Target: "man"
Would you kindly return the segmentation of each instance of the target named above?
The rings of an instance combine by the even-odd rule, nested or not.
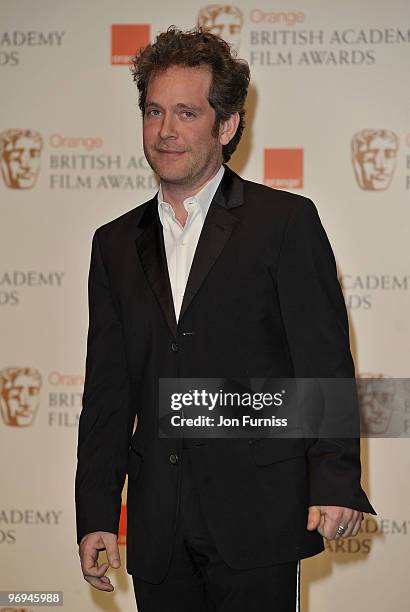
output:
[[[304,198],[242,180],[225,165],[238,144],[244,125],[244,105],[249,79],[248,64],[232,57],[229,45],[213,34],[199,31],[183,32],[171,27],[134,59],[134,78],[139,89],[145,156],[161,180],[158,196],[99,229],[94,236],[89,282],[90,315],[84,405],[80,421],[76,493],[78,541],[84,579],[100,590],[113,591],[106,569],[119,567],[117,533],[123,483],[128,472],[127,519],[127,570],[132,574],[139,612],[159,611],[248,610],[287,612],[296,608],[299,560],[324,550],[322,538],[347,537],[358,533],[363,511],[374,512],[360,486],[359,441],[346,439],[168,439],[158,437],[158,386],[160,378],[200,378],[353,377],[354,369],[349,349],[347,317],[331,250],[313,204]],[[98,551],[106,549],[109,562],[98,566]],[[133,434],[134,416],[139,420]]]

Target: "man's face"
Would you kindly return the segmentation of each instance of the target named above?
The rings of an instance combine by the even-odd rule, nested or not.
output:
[[[38,174],[40,165],[40,158],[42,146],[40,141],[28,136],[19,136],[14,143],[7,143],[4,150],[2,162],[2,167],[4,179],[7,185],[12,188],[22,189],[31,188],[34,184]]]
[[[388,138],[382,138],[377,136],[370,140],[368,146],[361,144],[357,156],[357,162],[359,166],[360,186],[365,189],[376,190],[385,190],[389,185],[394,171],[396,159],[397,149],[396,143],[392,140]]]
[[[172,66],[165,72],[154,76],[149,80],[143,122],[143,135],[144,153],[150,165],[164,183],[194,188],[203,185],[216,171],[222,160],[222,146],[219,136],[213,136],[213,128],[215,121],[215,112],[209,103],[208,97],[212,76],[209,69]]]
[[[6,381],[3,388],[1,400],[4,421],[8,425],[21,427],[31,425],[37,410],[40,388],[40,382],[33,376],[21,373],[17,375],[13,382]]]

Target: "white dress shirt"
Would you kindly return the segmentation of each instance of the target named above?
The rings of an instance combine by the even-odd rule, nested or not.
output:
[[[190,270],[202,228],[211,203],[226,169],[222,166],[216,174],[196,195],[187,198],[182,202],[188,214],[184,227],[176,218],[172,206],[164,201],[161,185],[158,194],[158,211],[163,230],[164,241],[169,275],[172,292],[176,318],[178,320],[185,290]]]

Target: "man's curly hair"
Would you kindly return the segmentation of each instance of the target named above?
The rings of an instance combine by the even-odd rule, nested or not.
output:
[[[245,112],[244,108],[250,77],[249,66],[245,60],[237,59],[229,44],[221,38],[201,29],[183,31],[172,25],[167,31],[159,34],[154,43],[148,45],[132,58],[131,71],[139,92],[139,107],[144,114],[148,84],[151,77],[165,71],[172,66],[199,67],[209,67],[212,73],[212,79],[208,99],[209,103],[216,113],[216,118],[212,134],[217,137],[220,121],[226,121],[234,112],[239,112],[240,120],[236,133],[230,142],[223,146],[223,161],[227,162],[235,150],[241,138],[245,123]]]

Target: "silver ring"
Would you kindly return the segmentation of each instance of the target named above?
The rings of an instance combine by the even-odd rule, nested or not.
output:
[[[344,532],[345,532],[347,527],[341,524],[340,524],[337,530],[336,535],[342,536]]]

